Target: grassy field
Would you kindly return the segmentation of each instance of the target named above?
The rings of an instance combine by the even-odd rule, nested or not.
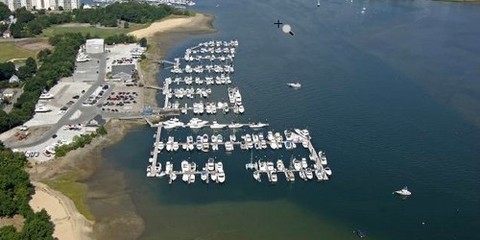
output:
[[[84,184],[76,182],[78,176],[75,172],[70,172],[56,179],[43,182],[50,187],[60,192],[72,200],[79,212],[89,220],[94,220],[94,216],[90,211],[88,207],[86,202],[87,186]]]
[[[69,33],[74,33],[79,32],[83,34],[90,33],[91,36],[97,36],[101,38],[105,38],[113,35],[122,33],[126,33],[140,29],[148,26],[148,24],[130,24],[130,28],[99,28],[92,26],[71,26],[55,25],[44,30],[41,37],[48,37],[52,36],[56,34]]]
[[[4,62],[11,59],[18,58],[22,58],[35,57],[37,53],[36,51],[30,50],[25,49],[17,46],[16,44],[8,42],[2,42],[4,43],[0,43],[0,50],[1,48],[0,55],[0,62]]]

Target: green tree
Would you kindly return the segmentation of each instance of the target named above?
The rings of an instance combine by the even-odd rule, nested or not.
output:
[[[50,240],[54,240],[52,235],[54,230],[54,224],[50,221],[50,217],[46,211],[43,208],[41,211],[26,219],[24,227],[20,237],[23,239],[27,239]]]
[[[37,65],[35,60],[31,57],[30,57],[28,58],[27,58],[25,66],[26,66],[29,72],[33,74],[36,73],[37,69]]]
[[[140,39],[139,42],[140,46],[145,47],[147,47],[148,43],[147,44],[147,39],[144,37]]]
[[[5,3],[0,2],[0,20],[4,20],[8,18],[11,14],[10,10],[7,5],[3,4]]]
[[[20,240],[20,235],[12,225],[10,225],[0,228],[0,240]]]
[[[11,76],[15,74],[15,72],[16,72],[14,63],[10,62],[5,62],[7,63],[0,63],[0,81],[4,80],[8,80]]]
[[[124,23],[124,28],[129,28],[129,24],[126,20]]]
[[[17,19],[17,23],[26,23],[32,21],[35,17],[35,15],[33,14],[24,7],[22,7],[15,10],[14,14]]]
[[[42,62],[46,59],[45,58],[51,54],[51,50],[46,48],[47,49],[44,49],[40,51],[39,52],[37,55],[37,59]]]

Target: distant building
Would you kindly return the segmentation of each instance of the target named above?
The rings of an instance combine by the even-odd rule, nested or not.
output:
[[[82,0],[0,0],[0,2],[2,2],[8,6],[11,11],[15,11],[14,10],[19,8],[24,7],[29,10],[37,9],[57,9],[61,7],[65,10],[70,10],[79,8],[81,3],[79,2]]]
[[[85,47],[87,55],[88,54],[102,53],[105,52],[105,48],[104,39],[88,39],[86,42]]]
[[[133,76],[136,72],[136,69],[134,64],[125,64],[121,65],[112,65],[112,70],[111,75],[112,75],[111,79],[114,81],[118,81],[129,82],[133,81]]]

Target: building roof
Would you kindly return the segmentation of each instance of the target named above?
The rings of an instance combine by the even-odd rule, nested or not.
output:
[[[104,45],[104,39],[87,39],[86,41],[86,45]]]
[[[123,64],[121,65],[112,65],[112,73],[111,71],[112,76],[114,76],[122,72],[127,74],[132,75],[133,74],[135,69],[135,65],[133,64]]]
[[[18,82],[19,80],[19,78],[15,75],[13,75],[9,80],[10,84],[12,82]]]

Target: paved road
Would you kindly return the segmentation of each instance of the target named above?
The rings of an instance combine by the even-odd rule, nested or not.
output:
[[[27,144],[23,144],[20,142],[15,143],[7,147],[14,148],[26,148],[35,146],[43,143],[50,139],[60,128],[73,122],[70,118],[77,110],[81,110],[82,114],[79,119],[73,121],[77,121],[81,120],[84,121],[88,120],[92,118],[99,113],[99,109],[94,106],[82,106],[82,103],[94,92],[96,88],[105,83],[106,59],[105,54],[91,54],[92,59],[99,59],[99,73],[97,79],[93,84],[67,111],[60,119],[60,120],[35,141]]]

